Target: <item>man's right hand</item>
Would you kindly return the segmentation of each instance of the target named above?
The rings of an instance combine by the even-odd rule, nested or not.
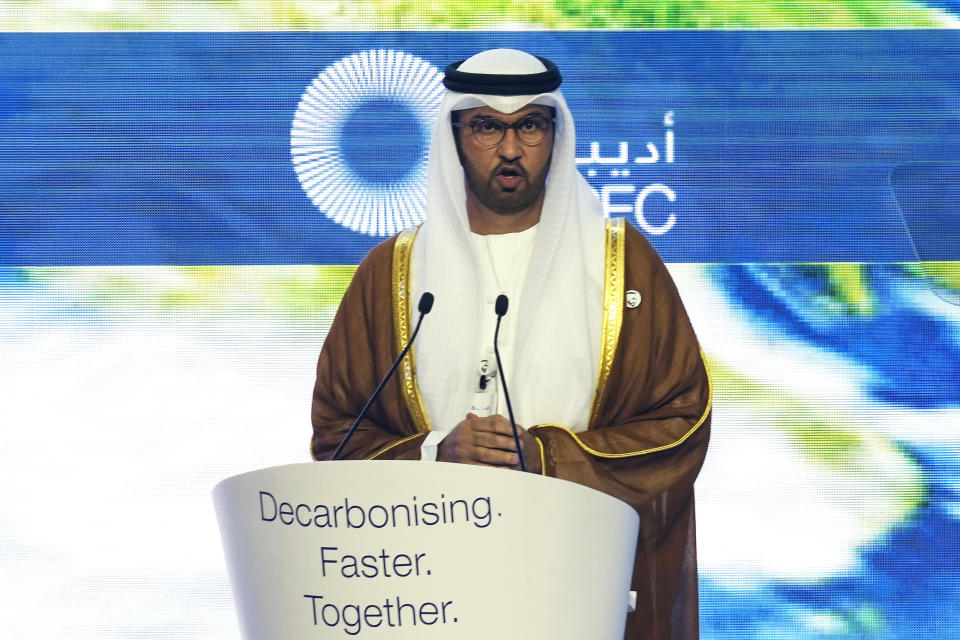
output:
[[[438,448],[437,461],[463,463],[490,466],[515,467],[520,463],[510,423],[507,419],[499,415],[494,415],[481,418],[471,413],[443,439]]]

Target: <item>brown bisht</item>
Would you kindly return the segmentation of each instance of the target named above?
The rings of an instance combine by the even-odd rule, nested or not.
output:
[[[703,463],[709,437],[712,391],[700,348],[674,284],[659,256],[640,233],[620,221],[608,223],[601,366],[589,429],[576,433],[561,425],[541,424],[528,428],[542,448],[544,474],[597,488],[634,506],[642,520],[632,586],[637,592],[637,611],[628,615],[625,639],[697,639],[698,611],[693,483]],[[316,460],[328,459],[409,335],[412,302],[407,299],[410,254],[415,233],[407,231],[375,247],[358,268],[340,306],[320,354],[313,397],[311,453]],[[416,381],[412,358],[408,357],[359,428],[342,456],[347,458],[420,459],[420,445],[429,429]],[[632,291],[629,309],[625,303],[626,291]]]

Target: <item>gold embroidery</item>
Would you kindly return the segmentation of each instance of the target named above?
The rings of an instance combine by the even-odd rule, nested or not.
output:
[[[564,426],[550,423],[541,424],[531,428],[531,430],[543,428],[555,428],[566,432],[582,449],[595,456],[610,459],[632,457],[654,453],[674,448],[682,444],[688,439],[704,424],[712,409],[713,387],[709,369],[701,350],[701,356],[708,382],[708,397],[705,409],[699,419],[688,432],[675,441],[661,446],[631,452],[613,453],[602,452],[591,448],[584,443],[575,432]]]
[[[422,433],[417,433],[397,441],[391,443],[380,449],[366,459],[372,460],[377,458],[391,449],[408,441],[415,438],[419,437]]]
[[[611,371],[618,343],[623,317],[623,305],[625,269],[625,220],[621,218],[615,220],[607,220],[606,228],[602,331],[599,369],[592,409],[588,428],[595,428],[608,378]]]
[[[547,476],[545,448],[542,442],[539,438],[534,438],[537,444],[538,445],[541,463],[541,470],[540,475]]]
[[[398,236],[394,247],[392,268],[393,300],[393,320],[395,339],[395,350],[398,354],[409,340],[411,329],[412,303],[411,299],[412,293],[409,288],[413,246],[419,227],[415,227],[403,231]],[[411,347],[401,363],[398,374],[400,378],[406,402],[415,425],[420,432],[430,431],[425,408],[417,382],[414,351]]]

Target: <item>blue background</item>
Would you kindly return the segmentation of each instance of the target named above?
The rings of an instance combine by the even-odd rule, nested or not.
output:
[[[605,154],[627,139],[633,149],[662,138],[664,111],[675,111],[676,163],[635,167],[624,184],[666,183],[679,194],[676,202],[650,204],[653,219],[676,213],[677,226],[652,240],[667,262],[808,261],[908,261],[916,258],[888,178],[904,162],[960,163],[960,32],[912,30],[908,31],[699,32],[679,31],[627,32],[441,33],[193,33],[2,34],[0,44],[0,265],[251,264],[356,264],[378,240],[350,232],[329,221],[307,198],[290,167],[290,126],[300,95],[317,74],[340,57],[372,48],[399,48],[439,67],[492,43],[536,50],[556,61],[566,77],[563,89],[578,122],[578,157],[586,156],[588,141],[598,141]],[[353,144],[351,159],[369,176],[371,149]],[[958,243],[946,244],[929,257],[960,259]],[[386,179],[406,171],[396,160],[380,167]],[[948,217],[950,237],[960,237],[958,216]],[[406,162],[415,155],[417,143],[406,140]]]

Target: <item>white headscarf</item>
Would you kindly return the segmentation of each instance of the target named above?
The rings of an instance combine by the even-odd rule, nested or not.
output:
[[[432,137],[428,169],[427,215],[413,247],[413,301],[426,291],[434,293],[436,303],[424,322],[415,347],[418,381],[432,430],[449,431],[465,417],[477,379],[477,366],[483,348],[493,337],[480,335],[481,314],[494,312],[485,305],[480,263],[472,242],[467,218],[464,173],[457,154],[450,119],[451,111],[486,105],[507,114],[532,103],[556,108],[555,137],[543,208],[520,300],[510,300],[508,313],[516,322],[514,361],[502,363],[517,423],[524,427],[547,423],[561,424],[578,431],[587,428],[600,357],[605,223],[599,200],[575,166],[575,125],[560,90],[535,95],[499,96],[446,92]],[[472,73],[527,74],[546,71],[539,59],[520,51],[501,49],[483,52],[465,61],[458,69]]]

